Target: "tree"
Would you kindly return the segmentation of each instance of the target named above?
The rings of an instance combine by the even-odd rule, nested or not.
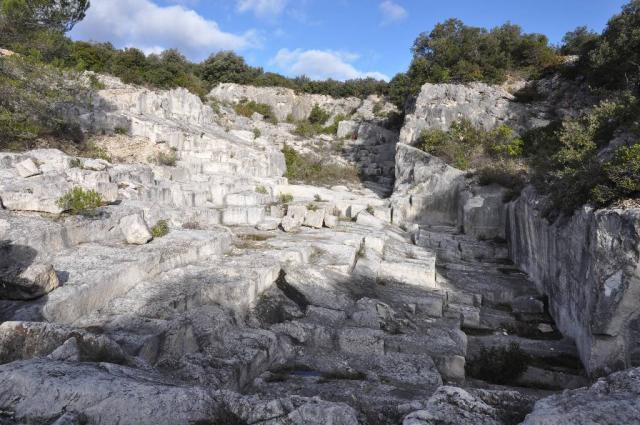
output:
[[[13,41],[28,39],[31,34],[41,31],[51,31],[61,33],[65,33],[71,30],[77,23],[83,19],[90,4],[89,0],[0,0],[0,43],[9,45]]]
[[[598,34],[590,30],[585,26],[580,26],[573,31],[567,32],[563,38],[563,44],[560,51],[563,55],[581,55],[587,50],[593,47],[599,38]]]
[[[599,40],[595,43],[595,47],[585,54],[583,60],[586,64],[586,72],[592,83],[599,86],[603,86],[612,89],[628,89],[633,91],[640,92],[640,30],[640,0],[633,0],[623,7],[622,13],[613,17],[608,24]]]
[[[242,57],[231,51],[221,51],[205,60],[199,67],[199,74],[200,78],[212,87],[220,83],[228,83],[233,82],[243,84],[249,83],[263,73],[262,69],[249,66]]]

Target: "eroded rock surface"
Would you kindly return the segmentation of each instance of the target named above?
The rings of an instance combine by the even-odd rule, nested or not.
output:
[[[92,110],[74,111],[87,129],[106,134],[117,132],[118,151],[113,161],[71,157],[53,149],[0,154],[0,266],[34,285],[37,290],[21,298],[0,290],[0,423],[177,424],[209,423],[290,424],[398,424],[465,423],[508,424],[520,422],[536,400],[554,391],[588,384],[575,344],[562,336],[548,310],[555,314],[552,292],[547,301],[525,271],[536,280],[540,274],[522,262],[511,263],[509,226],[516,223],[500,188],[472,186],[462,172],[408,145],[397,145],[398,135],[373,114],[379,99],[357,100],[295,95],[287,90],[221,85],[210,94],[221,104],[219,113],[183,89],[155,92],[101,77],[107,87],[97,93]],[[330,187],[290,184],[283,176],[285,168],[281,147],[287,142],[304,152],[324,151],[336,163],[357,165],[365,181]],[[229,105],[244,98],[271,105],[279,116],[305,118],[316,103],[333,114],[356,112],[337,129],[345,140],[293,137],[293,125],[238,116]],[[526,355],[523,370],[498,387],[469,375],[469,364],[493,364],[486,350],[510,348],[515,342]],[[614,266],[625,270],[619,280],[608,280],[604,290],[616,295],[633,284],[632,262],[633,229],[612,219],[601,225],[630,230],[622,241],[598,232],[594,249],[614,248],[621,255]],[[75,186],[100,191],[106,204],[87,215],[63,215],[56,199]],[[458,99],[464,110],[475,111],[479,105],[489,105],[475,115],[481,123],[512,119],[492,115],[494,106],[513,112],[494,88],[476,103],[471,92]],[[608,322],[613,330],[632,330],[632,310],[621,300],[620,314]],[[164,219],[170,233],[152,239],[148,229]],[[624,401],[635,390],[616,384]],[[162,152],[176,159],[162,161],[152,155]],[[344,143],[344,149],[327,150],[326,144]],[[552,406],[543,399],[537,407]],[[444,89],[453,96],[456,87]]]

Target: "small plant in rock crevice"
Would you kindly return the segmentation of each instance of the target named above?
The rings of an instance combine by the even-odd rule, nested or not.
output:
[[[101,206],[104,202],[101,194],[94,190],[85,190],[80,187],[75,187],[58,199],[56,203],[60,208],[74,215],[85,215],[93,213],[93,211]]]
[[[286,193],[281,193],[278,197],[278,202],[281,204],[287,204],[291,203],[294,199],[293,195]]]
[[[165,236],[169,233],[169,226],[167,221],[165,220],[159,220],[151,229],[151,233],[154,238],[161,238]]]

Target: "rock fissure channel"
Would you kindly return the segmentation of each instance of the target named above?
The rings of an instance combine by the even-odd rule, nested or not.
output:
[[[424,128],[446,128],[461,116],[486,127],[508,122],[519,130],[541,125],[554,112],[543,101],[530,110],[499,87],[481,85],[425,85],[397,131],[377,112],[395,110],[381,98],[359,99],[297,94],[290,90],[221,84],[204,101],[185,90],[154,91],[127,85],[112,77],[97,76],[104,87],[95,92],[89,107],[70,110],[111,160],[75,157],[50,148],[0,155],[0,424],[336,424],[587,424],[590,402],[614,417],[640,411],[638,403],[640,354],[640,209],[582,209],[569,218],[551,222],[544,218],[535,189],[529,187],[516,197],[498,185],[481,186],[466,173],[413,146]],[[298,185],[287,179],[288,150],[324,157],[323,173],[343,173],[345,184],[332,186],[321,180]],[[337,135],[298,136],[286,118],[306,119],[316,105],[336,119]],[[95,208],[72,215],[59,199],[79,188],[82,196],[96,192],[101,201]],[[232,106],[247,99],[272,106],[277,122],[239,115]]]

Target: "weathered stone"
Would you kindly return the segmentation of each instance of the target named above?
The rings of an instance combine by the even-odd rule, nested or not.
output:
[[[438,389],[435,394],[431,397],[422,410],[414,412],[406,416],[403,421],[403,425],[505,425],[499,418],[496,409],[489,405],[479,398],[472,395],[460,388],[445,386]]]
[[[512,304],[512,308],[515,313],[522,313],[539,314],[544,313],[544,304],[542,301],[530,296],[528,297],[519,297],[514,300]]]
[[[640,209],[623,210],[609,209],[595,211],[587,207],[578,210],[569,218],[549,224],[543,216],[535,192],[529,187],[518,200],[510,204],[508,213],[510,250],[513,261],[530,275],[541,293],[549,294],[549,310],[561,332],[575,339],[583,364],[590,373],[600,369],[609,370],[633,365],[628,360],[640,354],[638,333],[631,330],[640,316],[640,311],[635,307],[640,296]]]
[[[338,333],[338,345],[340,350],[346,353],[361,355],[384,355],[384,341],[383,337],[384,333],[382,331],[363,328],[343,328]]]
[[[385,226],[385,222],[366,211],[361,211],[357,216],[356,223],[365,226],[376,228],[382,228]]]
[[[280,220],[278,219],[267,219],[257,224],[256,227],[257,230],[268,231],[276,230],[280,224]]]
[[[536,402],[532,413],[527,416],[522,425],[543,425],[562,424],[571,425],[594,424],[628,424],[639,423],[640,414],[640,369],[636,368],[621,372],[615,373],[605,378],[601,378],[589,388],[570,390],[543,399]]]
[[[16,164],[15,166],[19,176],[25,178],[41,174],[41,172],[39,168],[36,164],[31,158],[28,158]]]
[[[28,300],[40,297],[56,289],[59,285],[59,281],[56,272],[51,264],[46,264],[36,263],[28,266],[23,270],[16,274],[12,268],[0,268],[0,299],[5,299]]]
[[[325,215],[324,219],[324,223],[325,227],[330,228],[335,228],[338,224],[338,217],[337,217],[333,215]]]
[[[356,136],[359,126],[357,122],[347,120],[339,121],[337,132],[337,138],[352,138],[355,134]]]
[[[392,198],[393,214],[393,220],[394,224],[413,223],[436,225],[458,225],[459,198],[460,191],[464,184],[464,173],[448,165],[442,160],[418,149],[398,143],[396,154],[396,178],[394,194]]]
[[[303,225],[309,227],[319,229],[323,227],[323,225],[325,214],[325,209],[319,209],[315,211],[307,211],[304,220]]]
[[[120,221],[120,228],[128,244],[143,245],[150,241],[153,237],[146,223],[140,214],[134,214],[122,218]]]

